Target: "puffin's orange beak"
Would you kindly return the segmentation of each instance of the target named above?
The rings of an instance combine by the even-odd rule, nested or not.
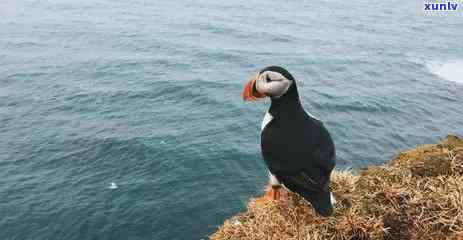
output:
[[[267,96],[266,95],[262,93],[259,92],[256,87],[256,77],[249,79],[245,86],[243,91],[242,96],[244,101],[255,101],[259,99],[259,98],[263,98]]]

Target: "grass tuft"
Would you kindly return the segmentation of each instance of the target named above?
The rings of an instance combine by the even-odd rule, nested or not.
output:
[[[456,239],[463,239],[463,140],[456,136],[450,135],[438,144],[422,146],[399,154],[388,164],[381,166],[373,166],[360,170],[358,176],[347,169],[333,171],[331,188],[337,201],[334,215],[326,218],[317,216],[309,204],[295,194],[284,190],[280,200],[263,206],[257,206],[252,198],[245,212],[228,219],[209,239],[214,240],[224,240],[228,239],[253,240],[264,239],[313,240],[330,239],[334,240],[391,239]]]

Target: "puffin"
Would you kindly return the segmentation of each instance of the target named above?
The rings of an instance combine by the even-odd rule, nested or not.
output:
[[[301,103],[295,79],[287,70],[279,66],[268,66],[261,70],[246,82],[242,95],[244,101],[254,101],[268,97],[271,101],[270,106],[264,117],[261,127],[261,153],[267,167],[269,176],[269,183],[265,194],[261,197],[256,198],[256,203],[261,205],[279,199],[281,186],[297,194],[307,201],[311,203],[316,213],[322,216],[328,216],[332,214],[335,201],[330,191],[330,175],[335,166],[335,146],[330,134],[322,121],[305,111]]]

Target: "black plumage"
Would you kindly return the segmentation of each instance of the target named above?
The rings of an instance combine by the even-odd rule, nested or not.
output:
[[[261,136],[261,145],[263,157],[271,173],[286,187],[290,190],[297,193],[312,204],[316,211],[321,215],[326,216],[332,213],[331,195],[329,189],[330,175],[335,165],[335,146],[329,133],[322,122],[308,114],[303,108],[300,101],[297,89],[296,82],[289,72],[280,67],[273,66],[262,70],[278,72],[293,82],[287,92],[282,96],[278,98],[272,98],[269,112],[273,118],[265,127],[262,131]]]

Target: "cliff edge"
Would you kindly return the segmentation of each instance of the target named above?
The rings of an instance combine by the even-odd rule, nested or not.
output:
[[[307,202],[294,194],[284,191],[280,200],[261,206],[256,206],[251,198],[246,211],[227,220],[210,238],[211,240],[238,239],[242,240],[273,239],[323,240],[328,239],[398,239],[402,240],[413,239],[463,239],[463,140],[456,136],[450,135],[437,144],[420,146],[414,149],[400,153],[387,164],[380,166],[372,166],[362,170],[356,175],[349,171],[333,171],[331,188],[337,201],[334,215],[327,218],[317,216]]]

